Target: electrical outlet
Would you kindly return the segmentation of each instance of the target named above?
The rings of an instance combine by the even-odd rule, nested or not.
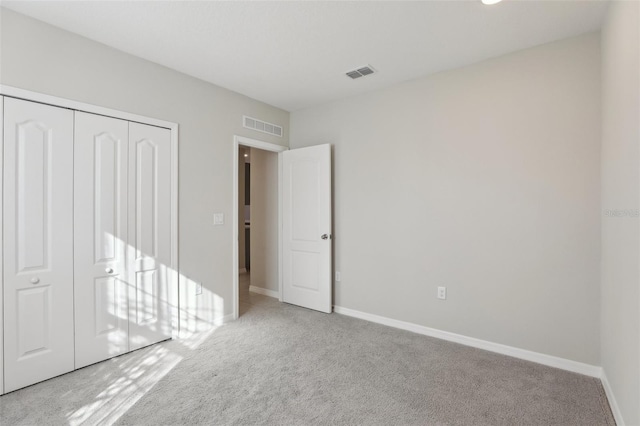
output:
[[[437,290],[437,298],[440,299],[445,300],[446,298],[446,287],[438,287]]]
[[[224,223],[224,214],[222,213],[214,213],[214,218],[213,216],[214,221],[214,225],[223,225]]]
[[[335,274],[335,280],[336,282],[340,282],[341,280],[341,275],[340,271],[336,271]]]
[[[195,294],[197,295],[201,295],[203,290],[202,283],[198,282],[197,284],[196,282],[196,289]]]

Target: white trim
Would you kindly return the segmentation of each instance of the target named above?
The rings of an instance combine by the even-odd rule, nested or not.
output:
[[[279,153],[280,152],[287,151],[289,148],[285,146],[271,143],[260,140],[234,135],[234,142],[240,145],[248,147],[255,148],[267,151]]]
[[[175,123],[170,127],[171,137],[171,212],[171,269],[170,281],[174,294],[169,296],[173,302],[172,317],[172,335],[175,339],[179,338],[180,330],[180,283],[179,262],[179,125]]]
[[[232,188],[232,255],[232,305],[232,315],[234,320],[239,317],[239,244],[239,221],[238,217],[239,213],[239,197],[238,193],[239,187],[239,181],[238,177],[239,169],[239,145],[236,136],[234,136],[233,149],[233,165]]]
[[[163,128],[170,129],[171,151],[171,262],[170,268],[171,272],[169,278],[173,292],[170,294],[172,309],[172,338],[179,338],[179,319],[179,255],[178,244],[179,224],[178,220],[179,180],[179,161],[178,157],[179,133],[179,125],[176,123],[130,113],[102,107],[95,105],[40,93],[5,85],[0,85],[0,95],[64,108],[96,114]]]
[[[3,160],[4,146],[4,97],[0,95],[0,395],[4,394],[4,360],[4,337],[3,316],[4,300],[3,259],[3,217],[4,187],[3,183],[4,173],[4,164]]]
[[[334,306],[334,312],[344,315],[400,329],[465,345],[537,363],[593,377],[600,378],[602,370],[601,367],[544,354],[483,340],[402,321],[345,308],[340,306]]]
[[[239,318],[239,276],[238,241],[239,235],[238,231],[239,227],[238,185],[239,161],[239,146],[245,146],[260,149],[267,151],[280,153],[289,149],[287,147],[241,136],[234,135],[233,144],[233,161],[232,192],[233,196],[232,217],[232,251],[232,269],[233,319]],[[281,226],[279,226],[278,239],[279,253],[281,253]],[[280,164],[280,155],[278,155],[279,170],[278,177],[279,186],[281,181]],[[279,206],[278,211],[278,217],[279,225],[281,222],[281,214]],[[279,289],[281,286],[281,274],[279,270]]]
[[[613,416],[617,426],[625,426],[624,420],[613,391],[603,368],[601,376],[601,381],[611,409]]]
[[[280,295],[278,291],[267,289],[260,287],[254,286],[250,286],[248,291],[274,298],[279,298]]]
[[[283,191],[284,182],[283,181],[283,151],[278,154],[278,301],[283,302],[283,244]]]
[[[234,320],[234,316],[233,313],[218,317],[219,318],[214,319],[214,325],[221,325],[225,324]]]

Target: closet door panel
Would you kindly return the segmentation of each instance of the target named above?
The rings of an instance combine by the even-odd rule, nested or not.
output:
[[[170,294],[171,228],[170,224],[171,204],[171,163],[170,130],[137,123],[129,123],[129,224],[130,306],[130,350],[171,338],[171,315]]]
[[[76,314],[75,333],[76,369],[112,357],[128,351],[128,298],[126,264],[127,226],[128,121],[80,112],[75,112],[74,166],[75,214],[75,310]]]
[[[4,122],[4,163],[3,220],[4,275],[5,353],[5,391],[11,391],[72,370],[74,366],[73,301],[73,111],[10,98],[5,98]]]

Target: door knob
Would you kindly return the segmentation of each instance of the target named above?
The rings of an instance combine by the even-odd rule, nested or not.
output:
[[[105,269],[106,273],[110,274],[114,273],[114,272],[113,268],[112,268],[109,267]]]
[[[33,284],[38,284],[40,280],[39,279],[38,277],[34,277],[30,279],[30,282]]]
[[[328,234],[323,234],[321,237],[321,239],[326,240],[330,238],[330,235]]]

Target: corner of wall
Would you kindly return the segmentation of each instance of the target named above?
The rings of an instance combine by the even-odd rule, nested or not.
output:
[[[602,382],[617,424],[640,425],[640,273],[638,266],[640,259],[640,227],[636,213],[640,205],[640,103],[640,3],[633,1],[611,1],[601,31],[602,85],[601,191],[602,213],[601,228],[602,232],[600,306]]]

